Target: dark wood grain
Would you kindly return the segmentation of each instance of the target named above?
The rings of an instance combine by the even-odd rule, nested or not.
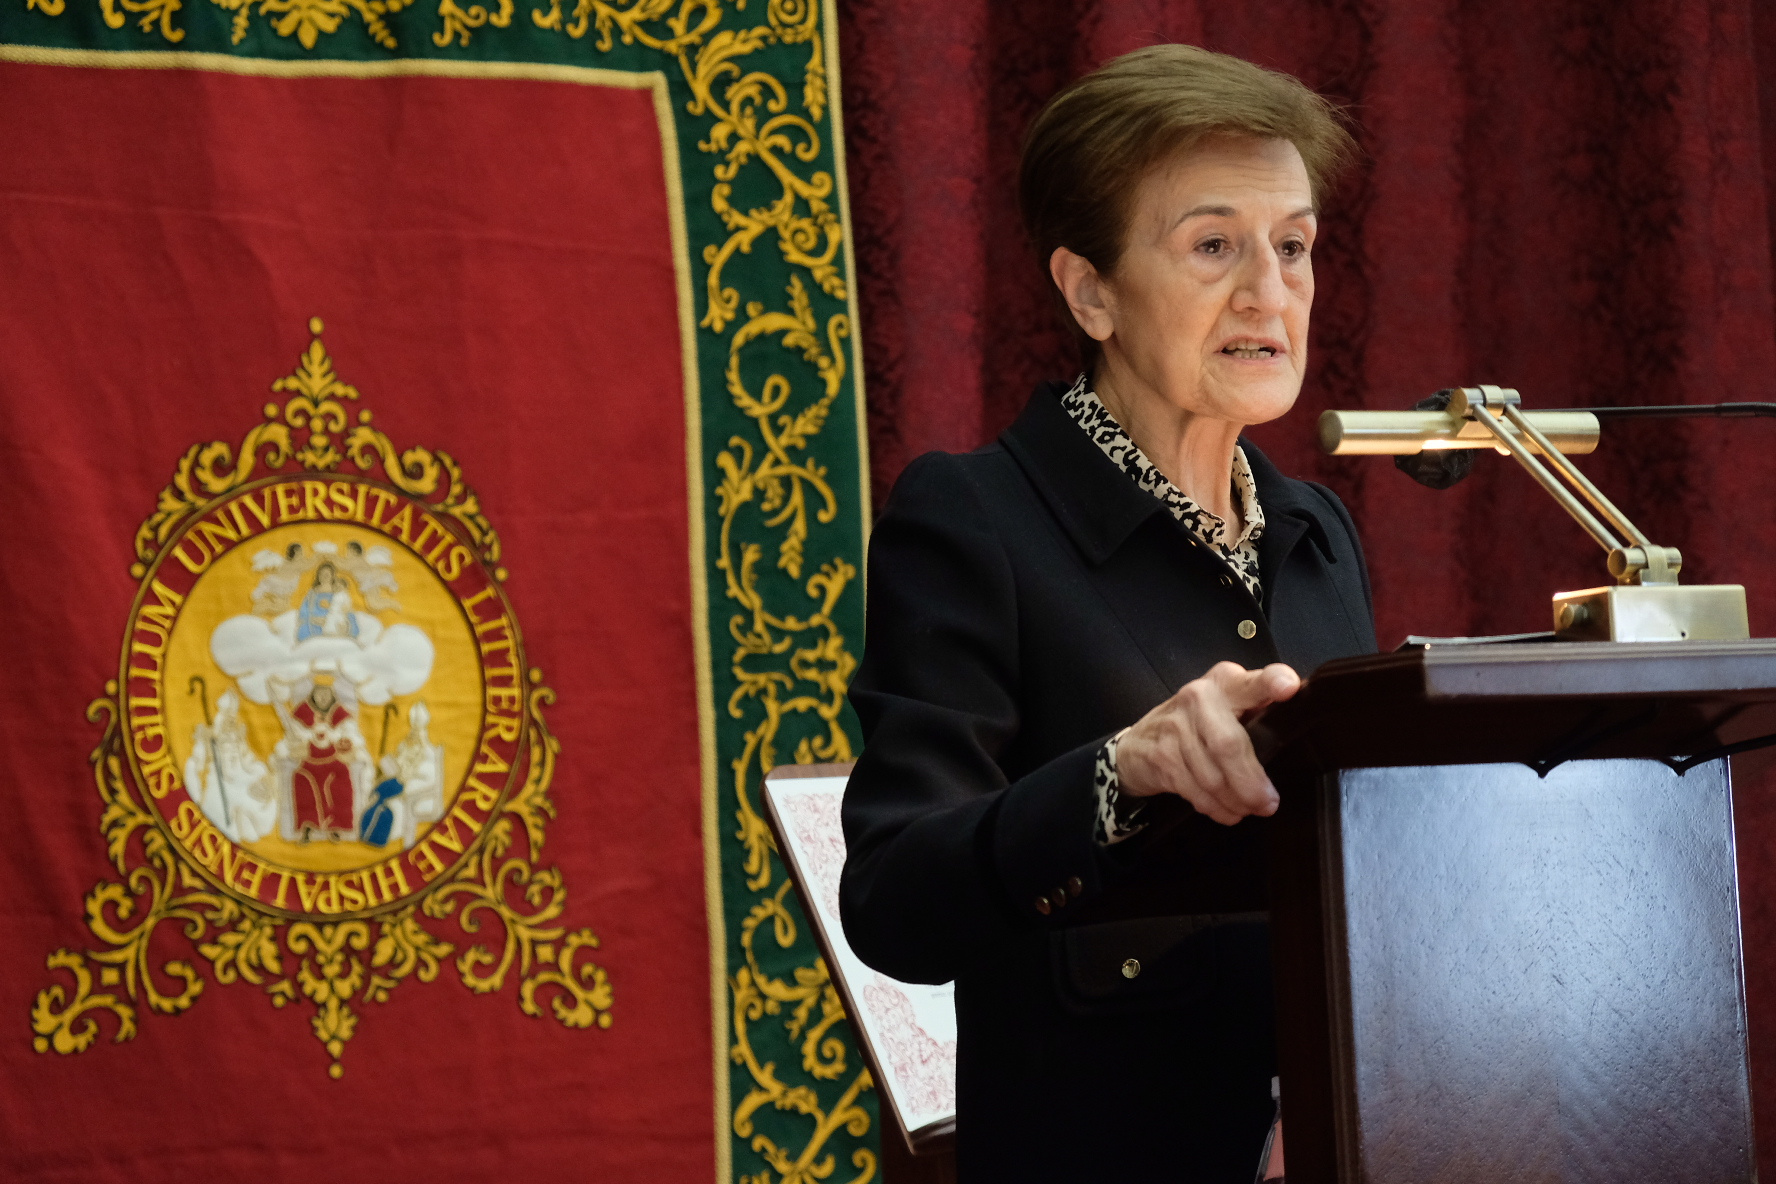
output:
[[[895,1126],[891,1108],[884,1105],[882,1109],[881,1154],[881,1173],[879,1177],[883,1184],[956,1184],[957,1172],[953,1142],[924,1149],[916,1156],[910,1151],[904,1138]]]
[[[1297,701],[1264,717],[1284,806],[1267,826],[1290,1180],[1297,1184],[1478,1184],[1594,1181],[1730,1182],[1754,1179],[1730,776],[1722,759],[1678,773],[1657,761],[1776,729],[1776,642],[1727,644],[1505,646],[1386,655],[1323,667]],[[1575,734],[1593,739],[1544,776],[1520,761],[1542,759]]]
[[[1282,804],[1271,822],[1272,929],[1273,965],[1277,988],[1277,1050],[1280,1078],[1286,1085],[1286,1146],[1291,1175],[1298,1181],[1327,1184],[1337,1178],[1339,1092],[1335,1084],[1342,1060],[1336,1052],[1333,1016],[1341,1013],[1329,994],[1333,981],[1344,981],[1330,963],[1337,946],[1330,941],[1326,921],[1328,902],[1322,871],[1329,864],[1319,847],[1334,831],[1323,824],[1324,778],[1309,777],[1281,784]]]
[[[1270,708],[1251,725],[1267,765],[1282,772],[1343,768],[1592,758],[1685,756],[1776,732],[1776,639],[1743,642],[1585,643],[1442,647],[1337,661],[1316,669],[1296,698]]]

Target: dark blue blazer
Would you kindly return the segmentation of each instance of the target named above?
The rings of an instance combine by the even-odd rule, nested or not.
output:
[[[1045,384],[999,441],[968,455],[929,454],[910,464],[896,485],[870,541],[865,651],[850,693],[866,739],[844,801],[847,860],[841,898],[846,937],[865,963],[907,982],[956,982],[959,1034],[958,1164],[963,1181],[1250,1181],[1271,1112],[1272,1034],[1266,904],[1262,819],[1222,828],[1173,798],[1149,807],[1157,819],[1142,835],[1105,849],[1094,844],[1094,760],[1101,743],[1222,659],[1251,668],[1282,660],[1306,674],[1327,660],[1375,650],[1369,583],[1351,518],[1329,489],[1285,477],[1249,443],[1244,444],[1267,521],[1259,546],[1263,601],[1107,458],[1060,406],[1061,385]]]

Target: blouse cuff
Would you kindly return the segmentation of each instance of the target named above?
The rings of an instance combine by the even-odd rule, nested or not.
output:
[[[1095,763],[1094,786],[1096,794],[1096,811],[1095,840],[1099,846],[1109,846],[1133,836],[1147,825],[1141,818],[1147,803],[1121,794],[1116,763],[1117,746],[1129,729],[1125,728],[1109,738],[1099,750]]]

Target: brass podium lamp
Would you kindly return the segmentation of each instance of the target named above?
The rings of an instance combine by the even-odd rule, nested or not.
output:
[[[1412,455],[1427,449],[1492,447],[1515,458],[1607,553],[1607,565],[1616,585],[1556,593],[1553,600],[1554,633],[1562,641],[1613,641],[1741,640],[1750,637],[1743,585],[1679,585],[1682,556],[1676,548],[1653,544],[1566,456],[1595,450],[1599,433],[1599,419],[1585,411],[1523,412],[1517,390],[1484,385],[1454,390],[1445,410],[1396,412],[1326,411],[1318,423],[1321,449],[1332,455]]]

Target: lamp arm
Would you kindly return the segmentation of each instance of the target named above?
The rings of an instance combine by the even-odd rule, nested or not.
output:
[[[1598,416],[1645,417],[1684,414],[1776,417],[1776,404],[1723,404],[1702,408],[1650,408],[1524,413],[1516,390],[1484,385],[1442,392],[1410,412],[1325,411],[1317,426],[1321,448],[1331,455],[1411,455],[1431,450],[1492,447],[1512,456],[1605,551],[1616,585],[1556,593],[1553,599],[1554,639],[1561,641],[1738,641],[1750,637],[1744,586],[1735,584],[1678,585],[1682,557],[1678,549],[1655,544],[1570,461],[1568,452],[1588,452],[1597,445]],[[1413,474],[1420,482],[1440,489],[1453,482],[1434,482]]]
[[[1520,411],[1517,392],[1485,385],[1473,388],[1460,388],[1448,411],[1453,416],[1473,418],[1493,434],[1512,456],[1608,554],[1609,571],[1623,584],[1675,584],[1683,561],[1679,550],[1654,544]],[[1523,441],[1530,440],[1548,462],[1544,465]],[[1610,531],[1611,526],[1626,536],[1632,545],[1625,544]],[[1590,511],[1592,507],[1603,516],[1603,521]],[[1507,429],[1500,415],[1515,431]],[[1572,490],[1585,498],[1582,503]]]

